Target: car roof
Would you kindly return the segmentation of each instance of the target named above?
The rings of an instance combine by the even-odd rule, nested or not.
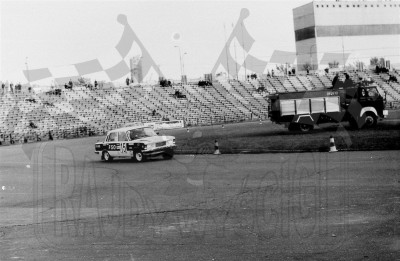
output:
[[[107,132],[107,136],[109,133],[120,132],[125,132],[131,130],[147,127],[151,128],[152,127],[143,123],[134,123],[132,124],[128,124],[128,126],[126,126],[112,130]]]

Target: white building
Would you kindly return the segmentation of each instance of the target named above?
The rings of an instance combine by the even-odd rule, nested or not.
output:
[[[323,69],[329,67],[328,63],[339,63],[339,67],[343,67],[344,60],[346,66],[353,66],[358,62],[363,62],[367,67],[371,57],[383,58],[387,61],[389,60],[392,67],[400,68],[400,1],[315,1],[293,9],[293,14],[296,46],[297,62],[298,70],[305,70],[305,64],[310,64],[313,69]]]

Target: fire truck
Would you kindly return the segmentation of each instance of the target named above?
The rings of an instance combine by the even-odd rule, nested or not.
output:
[[[357,129],[374,127],[379,119],[387,118],[388,112],[385,108],[386,101],[378,91],[377,86],[372,84],[357,83],[351,86],[345,86],[332,89],[327,89],[307,91],[281,93],[277,93],[268,97],[269,104],[268,109],[268,116],[272,122],[285,125],[291,131],[301,131],[306,132],[312,130],[316,124],[329,123],[349,122],[351,127]]]

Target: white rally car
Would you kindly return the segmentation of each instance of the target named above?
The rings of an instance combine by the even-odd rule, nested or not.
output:
[[[97,142],[95,145],[95,153],[101,155],[101,159],[107,161],[112,161],[115,157],[130,158],[138,162],[144,161],[149,156],[155,156],[162,155],[164,159],[170,159],[174,156],[175,141],[175,137],[171,136],[160,136],[150,127],[140,123],[139,125],[127,127],[119,128],[108,132],[104,142]]]

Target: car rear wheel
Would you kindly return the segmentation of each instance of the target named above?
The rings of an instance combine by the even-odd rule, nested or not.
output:
[[[145,161],[145,157],[141,151],[137,151],[135,152],[134,152],[133,156],[133,160],[137,162],[140,162]]]
[[[106,161],[112,161],[113,160],[113,156],[112,158],[108,151],[104,151],[103,154],[103,159]]]

